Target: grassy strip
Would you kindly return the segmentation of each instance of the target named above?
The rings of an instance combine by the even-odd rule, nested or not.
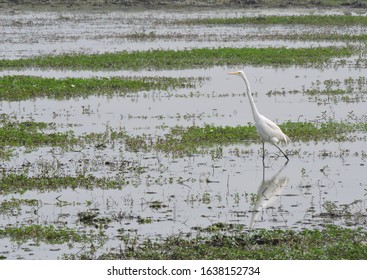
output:
[[[179,22],[186,24],[205,24],[209,25],[213,24],[218,25],[244,24],[267,25],[273,25],[277,24],[282,25],[301,25],[324,26],[367,26],[367,17],[365,16],[334,15],[310,15],[288,16],[275,16],[269,15],[271,16],[244,17],[222,18],[203,18],[189,19]]]
[[[45,129],[49,129],[50,125],[46,123],[34,122],[23,122],[19,123],[2,119],[0,122],[0,146],[24,146],[31,147],[47,145],[52,146],[71,144],[76,142],[76,139],[71,131],[64,133],[56,132],[47,134],[42,131]]]
[[[216,145],[224,145],[233,144],[245,141],[259,141],[260,139],[256,131],[255,126],[217,127],[209,125],[202,127],[195,126],[186,128],[180,127],[172,128],[170,132],[163,137],[157,139],[155,146],[156,149],[166,152],[181,153],[185,154],[196,153],[200,148],[209,147]],[[346,123],[330,122],[318,124],[305,122],[287,122],[280,125],[283,131],[290,137],[292,141],[315,141],[326,140],[341,141],[345,140],[348,134],[358,132],[367,132],[367,123]],[[130,142],[138,146],[133,146],[136,150],[149,148],[149,144],[143,141],[140,136],[134,141]]]
[[[48,191],[54,191],[68,188],[75,189],[77,188],[92,189],[96,187],[100,188],[105,189],[113,188],[118,189],[129,183],[129,181],[106,179],[108,178],[97,178],[91,175],[78,175],[74,177],[70,176],[56,176],[50,177],[46,176],[40,177],[29,177],[23,174],[14,174],[10,173],[2,177],[0,183],[0,193],[24,193],[29,190]]]
[[[358,228],[354,230],[335,226],[328,226],[322,230],[310,230],[308,229],[298,232],[291,230],[255,230],[248,233],[241,232],[228,234],[219,232],[208,237],[198,237],[190,239],[179,236],[172,236],[161,242],[155,242],[148,240],[141,245],[137,245],[133,248],[130,247],[117,254],[113,253],[102,255],[101,259],[195,259],[203,259],[207,260],[220,259],[288,260],[298,259],[299,260],[314,260],[331,259],[335,260],[346,259],[354,260],[367,258],[367,233]]]
[[[60,228],[56,228],[52,225],[46,226],[38,225],[34,225],[26,226],[24,225],[20,227],[7,227],[3,229],[0,229],[0,238],[10,237],[11,240],[21,244],[26,242],[29,240],[33,240],[37,242],[44,242],[50,244],[62,244],[68,242],[85,242],[91,239],[84,233],[80,233],[72,229],[66,227]]]
[[[73,136],[71,131],[64,133],[59,133],[45,134],[39,130],[44,128],[48,125],[44,123],[25,122],[21,123],[15,122],[5,122],[0,129],[0,146],[22,146],[33,147],[47,145],[58,145],[63,146],[67,145],[86,144],[94,145],[98,143],[109,141],[123,141],[128,151],[137,151],[154,149],[166,152],[182,152],[197,151],[198,148],[239,143],[245,141],[260,141],[254,125],[231,127],[232,126],[218,127],[212,125],[184,127],[177,126],[172,128],[168,133],[155,139],[150,135],[129,136],[125,131],[110,131],[107,133],[91,133],[77,138]],[[323,140],[344,141],[348,136],[348,134],[359,132],[367,132],[367,124],[362,122],[358,123],[329,122],[323,123],[299,122],[289,122],[279,125],[286,134],[294,141],[318,141]]]
[[[255,65],[259,66],[266,65],[278,66],[301,65],[322,65],[325,63],[330,62],[332,58],[349,57],[354,54],[352,48],[342,47],[294,48],[270,48],[226,48],[210,49],[206,48],[187,50],[158,50],[127,52],[111,53],[87,55],[83,54],[76,54],[38,57],[25,59],[13,60],[0,60],[0,68],[32,67],[41,68],[51,68],[92,69],[129,69],[133,70],[150,69],[174,69],[197,68],[226,65]]]
[[[193,79],[185,78],[172,78],[164,77],[127,79],[118,77],[108,78],[69,78],[61,79],[26,76],[5,76],[0,78],[0,100],[22,100],[39,97],[48,97],[60,99],[73,97],[86,96],[93,94],[118,94],[122,95],[130,92],[134,92],[146,90],[163,90],[187,87],[195,87],[195,83]]]
[[[259,142],[260,139],[256,131],[256,127],[252,125],[231,127],[232,126],[219,127],[211,125],[206,125],[203,127],[194,126],[190,127],[183,127],[177,126],[172,128],[167,134],[156,138],[151,135],[145,135],[131,136],[122,131],[114,131],[108,136],[112,141],[116,141],[122,140],[127,151],[134,152],[144,151],[146,152],[154,150],[166,153],[172,153],[179,156],[205,152],[210,148],[216,145],[222,146],[245,142]],[[352,134],[358,132],[367,133],[367,123],[354,123],[332,122],[321,123],[301,122],[287,122],[280,125],[281,129],[291,138],[291,141],[301,141],[305,142],[312,141],[345,141],[354,137]],[[86,142],[92,143],[96,139],[104,139],[103,135],[97,134],[85,135]]]

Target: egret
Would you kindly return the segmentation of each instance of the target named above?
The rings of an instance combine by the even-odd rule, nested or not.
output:
[[[287,143],[289,141],[289,137],[285,134],[282,131],[277,124],[267,118],[259,113],[254,101],[252,95],[248,79],[243,71],[239,71],[235,72],[229,72],[228,74],[241,76],[246,84],[247,94],[250,104],[252,110],[253,118],[255,123],[256,129],[260,137],[262,142],[263,158],[263,164],[264,166],[265,153],[264,146],[266,142],[270,143],[277,147],[287,160],[286,163],[287,164],[289,160],[288,156],[284,153],[278,145],[279,142],[283,142]]]

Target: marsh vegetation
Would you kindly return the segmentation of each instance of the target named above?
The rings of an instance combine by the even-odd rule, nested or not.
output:
[[[30,11],[14,12],[7,10],[0,18],[3,23],[0,64],[0,221],[0,259],[59,259],[237,259],[244,258],[267,259],[366,259],[366,206],[367,182],[365,178],[367,125],[366,105],[367,83],[364,73],[367,60],[365,50],[366,18],[363,14],[335,11],[312,13],[308,10],[274,11],[264,14],[258,10],[230,10],[189,13],[151,11],[71,12]],[[291,159],[285,167],[276,149],[266,145],[267,161],[263,169],[260,143],[244,93],[243,83],[225,74],[233,69],[243,69],[249,77],[259,109],[278,123],[292,141],[284,149]]]

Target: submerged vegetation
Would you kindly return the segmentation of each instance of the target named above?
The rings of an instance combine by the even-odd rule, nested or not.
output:
[[[354,52],[352,48],[348,47],[327,47],[305,48],[279,48],[269,47],[267,48],[221,48],[215,49],[201,48],[197,48],[189,50],[156,50],[110,53],[85,55],[87,54],[69,54],[54,56],[45,56],[14,60],[0,60],[0,68],[19,68],[23,67],[46,68],[88,69],[108,69],[112,70],[123,69],[129,70],[152,69],[175,69],[198,68],[228,65],[242,65],[240,64],[261,66],[268,65],[282,67],[280,66],[300,65],[304,66],[319,65],[323,65],[335,58],[343,58],[350,57]]]
[[[287,91],[283,90],[272,90],[266,93],[268,96],[277,95],[296,94],[300,94],[309,96],[309,101],[313,102],[317,102],[319,104],[327,104],[334,103],[336,104],[341,101],[348,103],[357,102],[364,102],[367,97],[366,93],[367,91],[367,81],[366,77],[361,76],[356,78],[345,78],[344,80],[334,79],[323,80],[323,81],[318,80],[312,83],[312,86],[309,88],[302,87],[301,91],[297,89]]]

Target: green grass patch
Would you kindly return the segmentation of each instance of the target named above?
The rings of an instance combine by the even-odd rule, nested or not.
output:
[[[169,132],[162,136],[143,135],[131,136],[124,132],[111,131],[109,138],[113,141],[123,141],[126,151],[135,152],[148,152],[154,150],[179,156],[191,155],[197,153],[207,153],[209,149],[215,146],[224,146],[241,143],[260,143],[260,138],[256,131],[256,127],[250,124],[249,125],[232,127],[232,126],[219,127],[211,125],[206,125],[202,127],[196,126],[186,127],[176,126],[171,128]],[[357,137],[355,133],[367,133],[367,124],[363,122],[356,123],[342,122],[327,122],[323,123],[309,122],[291,122],[289,121],[279,125],[283,131],[291,138],[291,141],[300,141],[304,142],[313,141],[350,141]],[[104,139],[105,137],[100,134],[94,134],[90,135],[86,135],[85,139],[91,143],[97,139]]]
[[[93,94],[115,94],[122,95],[133,92],[153,90],[164,90],[182,88],[188,87],[192,88],[196,86],[194,79],[186,78],[152,77],[136,78],[135,79],[118,77],[106,78],[66,78],[62,79],[48,78],[29,76],[5,76],[0,78],[0,100],[22,100],[40,97],[46,97],[60,99],[75,97],[86,97]]]
[[[178,126],[172,127],[169,132],[162,136],[156,136],[144,134],[135,136],[132,136],[123,131],[112,131],[107,134],[94,134],[86,135],[82,138],[91,145],[96,142],[106,142],[108,138],[112,141],[120,141],[125,145],[125,149],[130,152],[149,152],[153,150],[178,156],[182,156],[191,155],[197,153],[206,153],[215,146],[220,146],[217,152],[221,152],[221,146],[224,146],[241,143],[249,144],[254,142],[259,144],[260,140],[254,125],[249,124],[245,126],[224,126],[226,127],[212,125],[184,127]],[[342,122],[292,122],[289,121],[279,125],[284,132],[291,138],[291,141],[300,141],[304,142],[315,141],[351,141],[358,138],[357,133],[367,133],[367,124],[363,122],[356,123]]]
[[[287,122],[280,125],[283,131],[290,137],[292,141],[321,141],[325,140],[336,141],[346,141],[348,138],[348,134],[360,132],[365,133],[367,132],[367,124],[363,122],[359,123],[335,122],[331,122],[320,123],[298,122]]]
[[[71,242],[87,242],[90,238],[86,233],[80,233],[75,230],[68,228],[69,227],[56,228],[52,225],[45,226],[39,225],[32,225],[28,226],[24,225],[19,227],[5,227],[4,229],[0,229],[0,238],[8,237],[14,242],[21,244],[26,242],[32,240],[37,243],[42,242],[49,244],[61,244]]]
[[[109,188],[119,189],[130,183],[122,179],[118,179],[98,178],[92,175],[84,175],[80,174],[76,176],[47,176],[29,177],[23,174],[17,174],[9,173],[1,177],[0,186],[0,193],[4,194],[13,193],[24,193],[31,190],[43,191],[56,191],[67,188],[74,189],[78,188],[89,189],[99,188],[102,189],[111,189]]]
[[[176,69],[199,68],[228,65],[250,65],[263,66],[268,65],[282,67],[280,66],[301,65],[305,66],[312,65],[322,65],[329,62],[334,58],[341,58],[350,57],[354,51],[349,47],[286,48],[270,48],[226,48],[210,49],[206,48],[187,50],[158,50],[111,53],[89,55],[81,54],[76,54],[38,57],[15,60],[0,60],[0,68],[19,68],[24,67],[47,68],[90,69],[107,69],[111,70],[124,69],[136,70],[147,69]],[[64,85],[69,88],[72,86],[68,83]]]
[[[109,130],[104,133],[89,133],[79,137],[74,137],[72,132],[46,134],[42,132],[42,128],[47,127],[47,123],[40,123],[26,122],[22,123],[14,122],[5,122],[0,129],[0,145],[13,147],[18,146],[32,147],[47,146],[58,146],[65,148],[91,146],[104,148],[107,143],[121,143],[127,151],[134,152],[146,151],[145,152],[154,150],[166,153],[172,153],[178,155],[184,155],[196,153],[206,152],[214,146],[223,146],[240,143],[244,143],[261,142],[255,126],[251,124],[244,126],[224,126],[226,127],[212,125],[184,127],[178,126],[171,128],[169,132],[162,136],[156,136],[144,134],[135,136],[131,136],[123,130],[119,131]],[[289,121],[279,125],[284,132],[290,137],[292,141],[347,141],[355,139],[357,133],[367,133],[367,124],[363,122],[356,123],[331,121],[327,122],[291,122]],[[144,172],[144,167],[134,167],[135,172]]]
[[[144,260],[155,259],[165,259],[169,260],[176,259],[200,259],[204,260],[223,259],[229,260],[234,259],[275,260],[341,260],[345,259],[350,260],[363,259],[367,259],[367,233],[361,229],[351,229],[334,226],[327,226],[323,229],[307,229],[299,231],[287,230],[267,230],[263,229],[250,231],[249,233],[241,231],[229,233],[225,232],[219,232],[193,238],[187,238],[175,235],[167,238],[161,242],[153,241],[148,239],[141,245],[137,245],[133,248],[130,247],[118,253],[112,253],[106,254],[100,257],[102,259],[140,259]]]
[[[232,127],[228,126],[224,127],[218,127],[210,125],[206,125],[203,127],[194,126],[185,128],[181,127],[175,127],[168,133],[164,136],[157,139],[154,148],[161,151],[178,154],[187,154],[196,153],[203,149],[217,145],[227,145],[244,142],[259,142],[260,140],[254,125]],[[345,141],[350,133],[362,132],[367,133],[367,123],[351,123],[333,122],[321,123],[299,122],[287,122],[280,125],[281,129],[290,137],[292,141],[320,141],[324,140],[339,141]],[[145,149],[150,146],[147,141],[142,141],[141,137],[136,138],[136,149]]]
[[[71,131],[64,133],[57,132],[51,133],[46,133],[45,131],[53,128],[51,124],[40,122],[19,122],[8,120],[6,119],[7,115],[2,115],[0,119],[0,146],[24,146],[28,147],[45,146],[63,146],[63,145],[75,143],[76,140]]]
[[[197,18],[180,21],[180,23],[187,24],[223,25],[240,24],[265,25],[301,25],[324,26],[367,26],[367,16],[336,15],[309,15],[287,16],[282,16],[270,15],[268,16],[244,17],[210,18]]]
[[[17,199],[13,198],[9,200],[6,200],[6,199],[1,202],[0,203],[0,213],[6,213],[15,210],[20,211],[22,206],[30,206],[28,207],[34,206],[38,206],[39,204],[39,200],[35,199]]]

